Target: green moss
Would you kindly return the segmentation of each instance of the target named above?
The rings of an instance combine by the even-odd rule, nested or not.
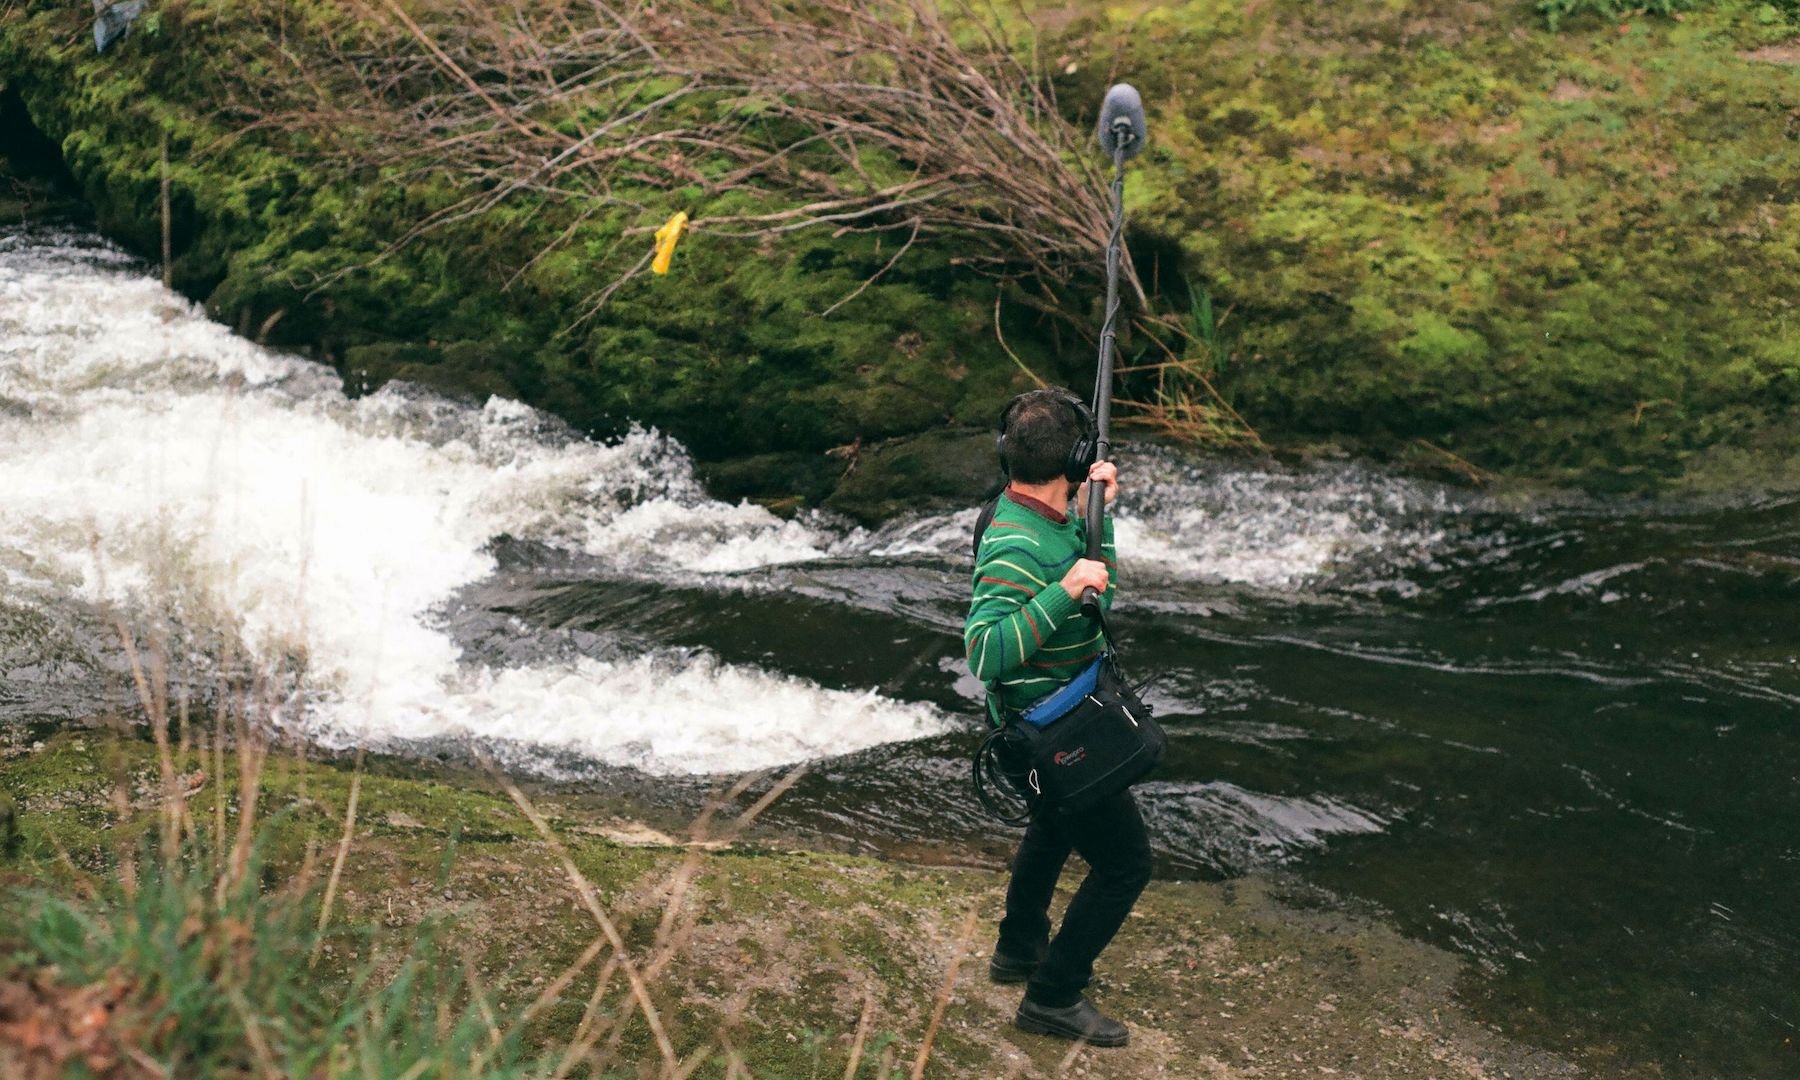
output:
[[[1800,174],[1800,146],[1784,106],[1800,89],[1800,72],[1737,55],[1759,32],[1743,4],[1720,4],[1683,22],[1633,20],[1630,32],[1550,34],[1451,0],[1397,5],[1260,4],[1252,14],[1206,2],[1164,6],[1124,42],[1119,69],[1141,75],[1156,137],[1128,192],[1137,228],[1171,237],[1231,320],[1233,354],[1219,381],[1264,433],[1356,438],[1375,449],[1422,436],[1491,469],[1592,483],[1630,474],[1643,481],[1679,474],[1696,449],[1722,442],[1748,444],[1791,406],[1795,325],[1785,284],[1800,280],[1800,216],[1789,177]],[[1133,8],[1070,31],[1107,49]],[[1179,63],[1196,41],[1206,41],[1205,65]]]
[[[884,984],[892,986],[901,984],[909,974],[904,958],[896,955],[895,942],[873,924],[855,927],[843,936],[841,943],[849,956],[879,977]]]
[[[1498,472],[1601,485],[1664,483],[1712,446],[1788,455],[1798,447],[1783,420],[1800,395],[1800,333],[1791,298],[1800,279],[1800,145],[1790,104],[1800,96],[1800,69],[1740,54],[1800,35],[1794,5],[1721,0],[1674,18],[1569,18],[1555,34],[1525,5],[1498,12],[1465,0],[1339,4],[1183,2],[1070,13],[1066,5],[1031,5],[1038,41],[1023,16],[1005,15],[1002,33],[1060,61],[1054,87],[1077,125],[1117,71],[1144,90],[1154,136],[1127,184],[1132,246],[1158,313],[1187,314],[1194,296],[1209,295],[1220,313],[1214,381],[1268,440],[1398,454],[1421,438]],[[1027,382],[995,339],[995,299],[1008,343],[1043,377],[1080,387],[1089,377],[1097,288],[1085,278],[1050,298],[973,274],[952,245],[926,235],[884,272],[909,230],[747,242],[698,231],[684,242],[668,277],[631,280],[597,311],[592,304],[676,204],[701,217],[768,207],[746,192],[714,197],[620,189],[621,205],[591,214],[576,200],[524,195],[393,251],[412,226],[468,194],[452,177],[391,174],[276,127],[244,132],[218,107],[268,70],[267,27],[277,24],[298,57],[367,45],[367,27],[328,0],[167,3],[122,45],[95,56],[79,6],[10,7],[0,17],[0,80],[59,151],[104,231],[149,256],[160,251],[160,151],[166,134],[173,168],[174,282],[230,324],[337,364],[354,392],[407,378],[467,395],[514,395],[600,435],[640,420],[675,433],[703,459],[801,455],[962,425],[989,427],[1001,401]],[[817,469],[731,490],[788,506],[820,504],[837,479]],[[905,499],[847,491],[839,501],[863,516],[893,513]],[[761,122],[758,102],[719,98],[695,105]],[[870,154],[862,166],[876,180],[904,175],[905,164]],[[1127,354],[1154,358],[1142,335],[1126,335]],[[1153,392],[1141,376],[1123,387],[1138,398]],[[615,90],[636,101],[654,87]]]
[[[41,747],[0,765],[0,789],[28,808],[42,799],[76,799],[86,801],[101,798],[112,782],[102,759],[108,755],[119,756],[129,766],[142,766],[148,759],[143,748],[129,743],[120,746],[112,740],[88,733],[66,732],[44,741]]]
[[[38,128],[55,139],[105,233],[154,258],[160,250],[159,182],[162,135],[169,137],[174,199],[174,282],[225,322],[335,363],[353,392],[401,378],[472,395],[505,394],[548,409],[593,434],[613,434],[632,421],[663,427],[708,459],[774,451],[811,451],[933,428],[957,413],[966,370],[1002,361],[987,325],[995,285],[953,265],[951,254],[923,240],[908,260],[851,299],[907,238],[906,231],[838,237],[804,233],[772,246],[698,234],[684,242],[670,276],[631,281],[596,313],[590,303],[648,241],[628,229],[656,224],[674,206],[661,194],[647,211],[611,210],[585,217],[580,202],[525,195],[393,251],[411,227],[468,194],[449,177],[386,176],[373,167],[331,158],[311,137],[273,127],[240,133],[218,103],[239,97],[271,24],[280,24],[293,54],[317,59],[327,45],[353,49],[367,37],[363,25],[331,3],[188,2],[162,9],[156,30],[136,33],[101,57],[79,44],[88,15],[72,9],[10,10],[0,17],[0,63]],[[703,204],[693,192],[687,208],[698,214],[729,211],[740,195]],[[904,171],[873,158],[864,164],[875,178]],[[989,413],[997,387],[984,381],[978,414]]]

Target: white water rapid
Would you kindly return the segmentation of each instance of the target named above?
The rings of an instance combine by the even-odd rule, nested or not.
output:
[[[330,368],[260,348],[227,332],[111,246],[77,233],[0,234],[0,581],[8,603],[53,606],[61,598],[225,629],[255,659],[304,658],[307,706],[281,718],[330,746],[451,736],[505,740],[662,774],[763,768],[943,732],[952,721],[938,709],[663,647],[620,658],[583,657],[499,668],[468,662],[441,623],[442,604],[496,570],[489,543],[502,534],[583,555],[626,577],[752,587],[724,574],[802,560],[966,551],[969,514],[913,521],[869,534],[822,519],[784,521],[753,505],[726,505],[704,495],[679,444],[650,432],[605,445],[581,439],[525,405],[495,398],[479,408],[395,387],[351,401]],[[1324,480],[1272,472],[1198,473],[1152,458],[1163,492],[1120,525],[1133,574],[1288,587],[1369,552],[1430,546],[1440,495],[1430,488],[1356,475]]]

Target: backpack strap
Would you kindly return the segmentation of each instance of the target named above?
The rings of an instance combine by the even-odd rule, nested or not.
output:
[[[971,548],[972,558],[979,558],[980,545],[997,512],[997,506],[1000,492],[981,506],[974,525]],[[997,680],[990,680],[984,684],[986,688],[986,703],[990,724],[997,729],[1004,724],[997,702],[998,697]],[[1093,618],[1102,634],[1108,652],[1116,654],[1116,644],[1108,622],[1105,609],[1101,607]]]
[[[997,512],[997,505],[1001,494],[997,493],[981,507],[974,525],[971,550],[973,558],[978,559],[981,543]],[[984,683],[986,690],[986,707],[991,726],[998,730],[1002,723],[997,704],[997,680],[991,680]]]
[[[972,556],[978,557],[980,545],[985,533],[992,522],[996,513],[999,493],[986,502],[981,508],[974,526],[972,545]]]

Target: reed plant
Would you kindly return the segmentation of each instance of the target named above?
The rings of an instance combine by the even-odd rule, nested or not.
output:
[[[1220,448],[1266,448],[1259,434],[1218,390],[1214,379],[1231,354],[1220,333],[1230,311],[1215,316],[1211,294],[1201,286],[1192,290],[1188,311],[1146,315],[1132,322],[1143,344],[1131,361],[1115,369],[1127,388],[1114,402],[1120,424],[1148,430],[1161,437],[1193,445]]]
[[[212,732],[204,738],[183,700],[173,704],[160,647],[144,654],[121,622],[119,632],[138,692],[143,730],[115,729],[110,819],[102,827],[116,839],[110,857],[79,861],[48,832],[33,853],[43,872],[0,894],[10,925],[0,988],[0,1075],[28,1077],[87,1075],[134,1077],[217,1076],[393,1077],[537,1075],[537,1056],[523,1051],[520,1025],[501,1025],[468,965],[453,962],[453,923],[428,919],[405,941],[381,940],[371,927],[331,923],[331,894],[355,833],[352,798],[330,881],[322,873],[319,843],[311,839],[296,862],[281,851],[290,821],[309,804],[303,796],[269,812],[273,678],[255,678],[219,693]],[[131,742],[146,733],[155,747],[151,785],[127,764]],[[320,965],[329,940],[354,962]]]
[[[261,859],[253,858],[253,872],[221,894],[204,841],[193,841],[169,862],[147,851],[142,875],[130,889],[115,875],[94,875],[92,888],[75,897],[43,893],[22,897],[19,954],[36,965],[11,1003],[12,1048],[0,1052],[13,1075],[52,1076],[87,1071],[122,1076],[207,1076],[406,1077],[460,1075],[507,1077],[539,1074],[516,1028],[503,1028],[481,1006],[481,990],[443,944],[448,925],[435,924],[399,951],[371,950],[349,970],[320,972],[307,962],[323,935],[317,925],[320,894],[292,879],[271,890],[263,887]]]
[[[0,875],[0,1075],[30,1079],[81,1075],[109,1077],[624,1077],[836,1075],[889,1078],[923,1074],[958,971],[953,958],[926,1031],[910,1054],[893,1033],[879,1031],[876,996],[866,993],[854,1032],[809,1027],[801,1056],[759,1066],[736,1017],[687,1007],[677,969],[702,906],[691,900],[713,857],[799,780],[804,770],[741,777],[705,804],[679,857],[661,862],[660,914],[628,920],[614,912],[546,812],[476,748],[475,755],[547,860],[543,893],[556,876],[587,926],[587,946],[530,982],[530,994],[498,993],[453,911],[430,914],[396,932],[349,904],[349,884],[363,860],[383,857],[360,849],[371,823],[358,821],[366,759],[357,753],[346,790],[310,792],[308,779],[327,776],[300,745],[281,746],[271,718],[279,679],[257,678],[215,694],[210,726],[169,691],[158,649],[141,651],[121,626],[139,696],[139,711],[105,739],[115,765],[96,836],[111,836],[100,850],[71,850],[53,829],[28,830]],[[443,841],[433,893],[446,895],[459,841],[455,829]],[[973,926],[972,909],[956,952],[966,952]],[[829,1042],[845,1048],[833,1063],[821,1052]]]

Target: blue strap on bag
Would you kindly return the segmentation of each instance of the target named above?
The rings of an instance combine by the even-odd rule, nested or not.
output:
[[[1095,658],[1083,671],[1067,684],[1021,712],[1019,717],[1021,721],[1038,729],[1042,729],[1068,713],[1074,705],[1095,691],[1104,656]]]

